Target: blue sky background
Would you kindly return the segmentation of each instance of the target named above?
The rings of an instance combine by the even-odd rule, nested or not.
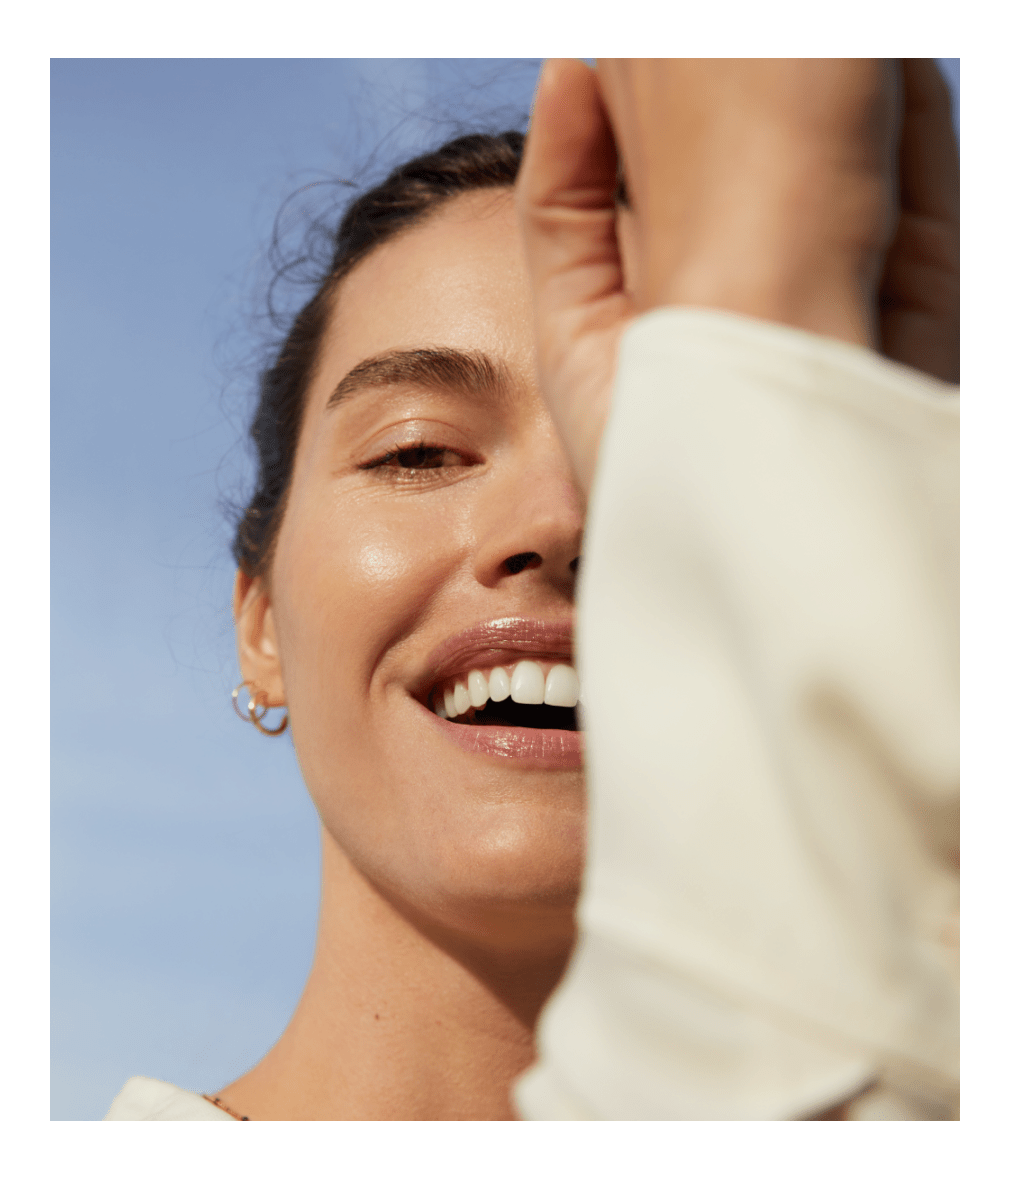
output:
[[[214,1090],[251,1066],[282,1032],[311,962],[317,905],[318,831],[288,737],[269,741],[235,719],[228,695],[239,678],[229,617],[233,567],[223,500],[240,499],[252,476],[244,441],[258,358],[274,337],[262,314],[272,269],[267,254],[275,217],[284,199],[306,184],[337,177],[371,183],[394,164],[467,128],[523,127],[540,62],[532,60],[67,60],[52,63],[52,591],[52,1106],[54,1120],[100,1119],[128,1075],[145,1074],[198,1090]],[[338,190],[326,183],[312,188],[291,210],[292,243],[303,212],[321,209]],[[958,108],[959,62],[942,59]],[[281,289],[280,305],[291,308],[302,291]]]

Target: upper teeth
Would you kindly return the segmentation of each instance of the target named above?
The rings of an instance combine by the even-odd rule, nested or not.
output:
[[[469,671],[465,684],[459,677],[453,685],[434,692],[434,708],[439,717],[453,718],[466,713],[471,707],[482,709],[489,700],[497,702],[510,697],[517,703],[538,705],[544,704],[562,707],[574,707],[579,700],[580,688],[578,676],[571,666],[564,664],[551,665],[545,674],[542,664],[529,660],[518,662],[510,676],[505,667],[495,666],[487,676],[480,670]]]

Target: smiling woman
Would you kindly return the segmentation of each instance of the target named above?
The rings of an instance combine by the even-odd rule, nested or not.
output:
[[[290,1030],[260,1068],[224,1092],[225,1101],[252,1117],[505,1117],[508,1082],[532,1058],[531,1024],[568,958],[581,863],[583,789],[579,735],[512,723],[471,729],[436,714],[432,693],[453,691],[465,716],[472,707],[455,678],[501,666],[513,668],[510,692],[519,699],[519,673],[532,657],[555,664],[571,659],[574,579],[584,508],[551,420],[537,392],[528,288],[512,197],[506,190],[455,195],[416,226],[375,247],[341,282],[333,297],[329,322],[306,392],[293,469],[268,570],[238,575],[235,603],[243,674],[268,705],[286,704],[302,773],[322,819],[324,836],[321,956]],[[339,1078],[308,1100],[297,1081],[337,1055],[343,1060]],[[383,964],[380,979],[357,966],[353,992],[346,985],[351,963]],[[466,1029],[478,1009],[484,1012],[481,1052]],[[396,1060],[393,1077],[376,1067],[377,1060]],[[404,1052],[418,1054],[405,1071]],[[451,1060],[450,1077],[436,1075]]]
[[[537,389],[529,287],[510,182],[518,173],[522,139],[510,135],[464,137],[400,170],[349,208],[338,233],[334,265],[265,376],[253,432],[260,455],[260,481],[237,532],[235,608],[241,664],[253,717],[284,706],[303,775],[322,821],[323,883],[317,956],[300,1005],[285,1034],[257,1067],[216,1096],[220,1108],[257,1119],[512,1118],[508,1087],[533,1058],[533,1023],[569,956],[582,863],[584,795],[582,740],[574,722],[579,686],[573,667],[573,601],[585,506],[555,428]],[[187,1118],[220,1113],[197,1097]],[[133,1081],[112,1117],[149,1083]]]
[[[501,1119],[526,1118],[951,1118],[957,1115],[957,861],[956,561],[958,312],[957,163],[945,91],[928,61],[552,62],[544,70],[529,137],[468,135],[406,165],[350,207],[335,235],[332,266],[263,379],[254,429],[260,480],[237,531],[234,611],[247,717],[265,735],[289,732],[322,826],[322,894],[315,960],[298,1008],[279,1040],[255,1067],[211,1097],[133,1078],[114,1102],[109,1119]]]

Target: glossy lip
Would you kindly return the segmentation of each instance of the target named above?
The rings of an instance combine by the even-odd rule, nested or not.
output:
[[[584,737],[580,731],[538,729],[498,726],[456,724],[424,709],[425,714],[439,730],[440,734],[467,752],[505,759],[514,765],[540,769],[581,769],[584,761]]]
[[[574,622],[572,618],[551,621],[521,617],[506,617],[483,622],[465,630],[439,644],[430,656],[427,668],[416,690],[416,698],[430,723],[436,726],[441,735],[467,752],[509,760],[512,765],[540,769],[581,769],[584,759],[584,741],[582,732],[483,725],[461,725],[439,717],[427,707],[427,697],[437,682],[480,666],[515,663],[516,657],[531,656],[568,663],[572,658]]]
[[[437,682],[476,667],[517,662],[515,656],[534,655],[547,660],[570,661],[573,653],[574,622],[573,618],[552,621],[519,617],[507,617],[487,621],[473,626],[442,642],[432,653],[414,694],[424,705],[430,692]]]

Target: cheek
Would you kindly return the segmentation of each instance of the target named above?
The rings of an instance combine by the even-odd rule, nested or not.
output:
[[[279,542],[273,582],[276,620],[286,695],[294,716],[312,712],[312,701],[340,702],[341,709],[353,713],[373,688],[373,674],[386,650],[411,631],[458,565],[466,541],[451,514],[420,514],[408,504],[392,512],[388,506],[352,504],[339,505],[325,518],[312,520],[306,513],[286,524]]]
[[[358,582],[372,591],[381,592],[385,587],[395,588],[404,578],[409,568],[409,560],[398,543],[396,538],[388,537],[380,542],[370,542],[362,546],[355,563],[359,575]]]

